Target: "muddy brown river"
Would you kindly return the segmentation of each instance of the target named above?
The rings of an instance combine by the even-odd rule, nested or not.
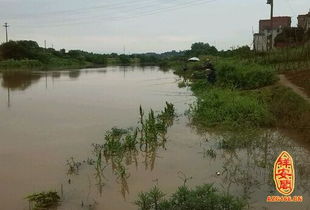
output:
[[[192,178],[186,183],[191,187],[206,183],[212,183],[221,191],[249,199],[249,209],[310,209],[310,150],[299,144],[297,140],[281,131],[265,129],[257,130],[246,130],[234,132],[220,132],[209,129],[201,130],[190,123],[189,117],[185,113],[195,100],[188,88],[178,88],[178,77],[170,71],[165,72],[156,67],[109,67],[97,69],[86,69],[78,71],[32,72],[20,72],[0,73],[0,209],[9,210],[29,209],[28,203],[24,198],[31,193],[52,190],[58,191],[62,196],[62,203],[57,209],[65,210],[88,209],[138,209],[133,203],[139,192],[148,190],[156,184],[168,195],[176,190],[183,182],[184,176]],[[114,127],[126,128],[136,126],[139,116],[139,105],[146,110],[153,109],[159,112],[164,106],[166,101],[174,104],[178,115],[172,127],[168,128],[166,144],[151,153],[139,151],[126,161],[127,177],[122,179],[115,175],[111,161],[103,162],[104,168],[102,174],[98,174],[92,166],[84,163],[92,156],[92,143],[104,143],[105,132]],[[282,150],[288,151],[294,159],[296,179],[296,185],[293,194],[303,196],[303,203],[266,203],[266,196],[271,195],[280,195],[275,188],[272,175],[274,162]],[[76,174],[68,174],[68,166],[65,162],[73,157],[75,161],[83,163]]]

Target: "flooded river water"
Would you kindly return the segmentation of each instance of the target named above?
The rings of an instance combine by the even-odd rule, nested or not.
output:
[[[188,182],[189,187],[211,182],[221,191],[249,199],[249,209],[310,209],[310,154],[308,149],[301,146],[292,138],[279,131],[266,129],[245,131],[233,133],[208,130],[201,131],[192,125],[185,113],[189,106],[195,99],[187,88],[178,88],[178,77],[170,71],[165,72],[155,67],[109,67],[99,69],[87,69],[79,71],[65,71],[26,73],[0,73],[0,209],[11,210],[28,209],[28,203],[24,198],[31,193],[52,190],[61,192],[63,200],[58,209],[70,210],[95,208],[93,209],[137,209],[133,203],[139,192],[148,190],[156,184],[167,194],[174,192],[183,183],[182,176],[193,177]],[[135,126],[139,118],[139,108],[140,104],[145,110],[153,109],[159,112],[164,106],[166,101],[174,104],[178,115],[173,125],[168,130],[166,144],[149,154],[138,152],[126,162],[127,178],[121,179],[116,176],[110,162],[104,162],[103,174],[98,175],[92,166],[83,163],[77,174],[68,174],[67,160],[71,158],[82,163],[92,155],[92,143],[104,143],[105,132],[113,127],[127,128]],[[295,190],[292,195],[301,195],[305,200],[301,203],[266,203],[266,196],[271,195],[279,195],[274,186],[272,175],[274,161],[283,150],[288,151],[294,159],[296,178]]]

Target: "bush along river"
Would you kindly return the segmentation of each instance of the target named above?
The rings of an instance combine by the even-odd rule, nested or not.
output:
[[[284,130],[248,127],[241,129],[210,129],[202,128],[193,122],[193,115],[187,110],[195,108],[196,98],[186,85],[180,85],[182,79],[169,71],[164,71],[156,67],[107,67],[105,68],[42,72],[20,71],[3,71],[0,75],[0,144],[0,163],[1,167],[0,180],[0,193],[1,209],[39,209],[52,207],[56,209],[227,209],[306,209],[310,207],[310,170],[309,147],[300,144],[298,139]],[[278,195],[273,179],[274,162],[282,151],[288,151],[294,160],[295,178],[295,188],[293,194],[303,196],[303,202],[295,203],[266,203],[267,196]]]

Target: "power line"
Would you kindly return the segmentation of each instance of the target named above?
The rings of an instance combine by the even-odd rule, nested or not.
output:
[[[87,13],[91,10],[103,9],[107,9],[111,10],[116,9],[128,8],[128,6],[133,6],[137,4],[155,2],[158,4],[158,0],[136,0],[138,1],[133,0],[132,1],[119,3],[109,4],[105,4],[91,7],[81,8],[66,10],[59,11],[47,12],[42,13],[17,15],[14,17],[12,17],[12,19],[21,18],[35,18],[40,17],[57,15],[66,14],[74,14],[72,15]],[[177,0],[172,0],[175,1],[179,1]]]
[[[141,17],[146,16],[152,15],[164,12],[172,11],[200,5],[214,2],[219,0],[192,0],[182,4],[164,7],[159,8],[150,10],[147,11],[136,15],[118,16],[111,17],[99,15],[95,16],[91,16],[83,19],[83,21],[78,20],[74,19],[74,20],[70,22],[66,22],[62,21],[61,23],[49,24],[30,26],[23,26],[28,28],[31,27],[36,28],[53,27],[57,27],[74,25],[87,24],[101,21],[106,20],[110,22],[111,21],[117,21],[133,19]],[[151,6],[149,5],[141,7],[140,7],[127,10],[127,12],[131,12],[136,10],[139,9],[148,8]],[[20,27],[24,27],[22,26],[20,25]],[[90,20],[88,21],[85,20]]]
[[[100,15],[96,15],[86,16],[82,17],[82,16],[74,16],[65,20],[60,20],[56,22],[62,22],[58,24],[56,24],[56,26],[60,25],[73,24],[90,23],[94,22],[94,19],[96,19],[100,18],[101,20],[104,18],[110,21],[115,18],[119,18],[124,16],[114,16],[110,17],[106,15],[106,12],[104,13],[105,15],[102,15],[103,10]],[[157,2],[154,4],[140,5],[135,5],[135,4],[128,6],[120,5],[117,7],[110,8],[108,7],[104,8],[108,10],[107,12],[113,13],[114,14],[118,12],[124,14],[129,14],[127,13],[138,11],[142,9],[153,8],[159,5],[157,0],[153,0],[153,2]],[[56,23],[54,18],[50,20],[54,21],[52,23],[50,22],[45,21],[45,24],[40,25],[37,27],[49,27],[49,23],[54,24]],[[170,0],[170,4],[172,2],[177,2],[181,0]],[[152,3],[152,0],[150,2],[150,0],[146,3]],[[98,8],[102,8],[104,7],[98,6],[100,7],[95,7]],[[74,13],[74,15],[78,14],[79,13]],[[80,21],[81,18],[84,21]],[[86,22],[85,20],[91,20]],[[27,27],[29,26],[25,26],[23,27]],[[38,19],[38,17],[35,18]]]
[[[6,42],[8,42],[8,27],[9,27],[8,23],[6,23],[2,26],[5,27],[6,35]]]

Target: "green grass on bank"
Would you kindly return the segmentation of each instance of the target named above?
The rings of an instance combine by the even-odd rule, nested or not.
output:
[[[88,62],[76,60],[77,59],[73,59],[57,58],[54,57],[50,58],[48,63],[43,63],[37,60],[30,60],[26,59],[22,60],[16,60],[12,59],[3,61],[0,61],[0,70],[40,70],[69,69],[84,68],[89,66],[93,66],[93,64]]]
[[[235,59],[222,59],[217,61],[215,66],[217,78],[217,82],[219,86],[226,87],[231,87],[241,89],[253,89],[262,87],[273,84],[277,80],[275,70],[270,66],[264,65],[260,65],[252,62],[238,61]]]
[[[192,119],[197,123],[201,124],[205,126],[215,126],[220,125],[237,127],[235,126],[264,126],[270,123],[271,118],[271,114],[269,111],[265,102],[254,95],[243,93],[235,90],[216,88],[211,88],[198,95],[198,98],[196,103],[192,105],[191,114],[192,112]]]
[[[214,64],[216,71],[216,83],[212,84],[208,83],[206,73],[202,67],[204,61],[197,63],[188,65],[187,71],[183,71],[180,64],[175,73],[184,78],[184,80],[191,82],[191,89],[197,97],[197,101],[191,107],[190,115],[193,123],[205,127],[223,127],[227,128],[246,127],[270,127],[287,128],[295,130],[303,134],[310,135],[310,104],[293,92],[291,89],[276,85],[278,79],[276,75],[277,72],[273,66],[256,63],[247,59],[225,58],[211,58]]]
[[[43,68],[43,64],[37,60],[17,60],[9,59],[11,60],[0,61],[0,69],[4,70],[9,69],[38,69]]]
[[[302,98],[296,94],[291,89],[278,85],[274,85],[259,89],[243,91],[239,91],[235,89],[226,89],[208,86],[205,82],[200,81],[192,83],[192,88],[196,94],[198,100],[191,106],[190,114],[193,124],[206,127],[242,128],[247,127],[273,127],[291,129],[298,132],[302,136],[310,136],[310,104]]]
[[[258,94],[258,95],[268,106],[269,111],[272,115],[273,121],[273,125],[277,127],[293,129],[309,139],[310,131],[310,104],[290,89],[286,87],[280,85],[276,85],[266,88],[260,89],[255,91],[254,94]]]
[[[264,65],[270,65],[272,66],[279,72],[295,70],[302,70],[309,69],[310,67],[310,43],[309,41],[303,45],[294,47],[278,48],[277,48],[270,52],[267,52],[255,54],[250,55],[247,59],[249,59],[256,63]]]

